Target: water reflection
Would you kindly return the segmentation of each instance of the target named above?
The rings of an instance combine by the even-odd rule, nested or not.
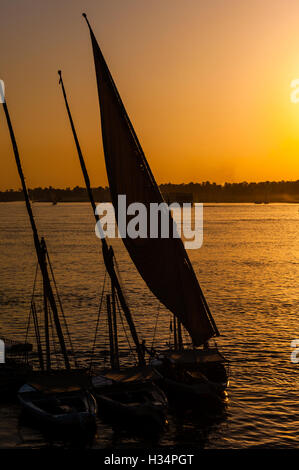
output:
[[[299,336],[298,323],[299,214],[297,205],[269,205],[265,206],[253,205],[230,205],[204,206],[204,244],[200,250],[189,251],[189,255],[221,334],[217,342],[220,350],[231,363],[230,372],[229,402],[223,414],[210,422],[189,414],[178,415],[170,411],[168,429],[157,438],[160,445],[196,445],[207,448],[215,448],[255,446],[298,447],[297,439],[299,416],[298,396],[299,392],[299,366],[290,362],[290,341]],[[99,295],[104,275],[103,265],[99,252],[99,244],[94,234],[94,223],[88,204],[59,205],[53,208],[44,204],[35,204],[34,209],[41,233],[47,235],[47,241],[59,289],[80,363],[88,362],[97,318]],[[36,262],[26,213],[23,203],[0,204],[1,231],[0,236],[0,326],[2,335],[22,340],[28,312]],[[134,268],[120,240],[115,240],[114,248],[130,304],[133,310],[137,329],[148,344],[152,344],[158,306]],[[40,447],[50,445],[39,432],[22,427],[22,439],[18,433],[18,405],[5,406],[0,404],[0,447],[31,446]],[[98,430],[93,442],[93,447],[150,446],[150,441],[127,434],[98,420]],[[154,347],[163,346],[169,341],[169,313],[161,308]],[[105,348],[105,337],[100,337],[96,345],[95,357],[100,359],[100,354]],[[21,230],[16,230],[16,219]],[[127,346],[124,339],[121,349]]]

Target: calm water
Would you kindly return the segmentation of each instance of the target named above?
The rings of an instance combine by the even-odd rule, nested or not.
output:
[[[229,402],[225,413],[208,423],[188,415],[182,417],[170,414],[168,430],[153,444],[166,445],[196,445],[200,448],[283,447],[298,447],[299,411],[299,366],[290,362],[290,341],[299,337],[298,319],[299,295],[298,281],[299,255],[299,205],[211,205],[204,207],[204,244],[201,249],[188,252],[219,329],[222,335],[216,342],[230,362]],[[99,302],[104,276],[103,264],[99,252],[100,244],[94,233],[94,220],[88,204],[51,204],[35,203],[33,208],[41,235],[45,235],[60,292],[77,353],[82,364],[87,362],[93,340]],[[36,263],[31,233],[23,203],[2,203],[0,207],[0,280],[0,331],[4,335],[22,339],[28,316]],[[148,344],[152,344],[154,330],[157,323],[154,345],[164,345],[169,339],[169,314],[150,293],[134,268],[120,240],[115,240],[113,244],[130,304],[133,310],[137,329]],[[41,434],[18,423],[18,405],[0,405],[0,447],[42,447],[49,444]],[[114,430],[99,421],[97,435],[92,445],[96,447],[150,446],[151,442],[141,440]],[[105,333],[97,343],[97,355],[108,345]],[[121,346],[127,347],[125,335],[120,331]]]

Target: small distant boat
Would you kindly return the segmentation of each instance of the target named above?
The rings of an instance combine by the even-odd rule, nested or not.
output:
[[[50,197],[51,197],[52,205],[57,205],[58,201],[58,199],[55,193],[52,191]]]
[[[22,409],[22,413],[32,421],[49,430],[67,431],[73,433],[93,431],[96,425],[95,422],[97,410],[96,402],[93,396],[79,385],[79,381],[73,377],[62,376],[58,377],[54,374],[53,376],[37,377],[20,388],[18,396]]]

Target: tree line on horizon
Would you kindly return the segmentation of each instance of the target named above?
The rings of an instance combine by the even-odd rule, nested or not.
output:
[[[254,183],[243,182],[218,184],[207,181],[200,183],[176,184],[170,183],[159,185],[160,190],[163,195],[166,202],[240,202],[254,202],[258,203],[267,202],[299,202],[299,180],[295,181],[270,181]],[[78,187],[61,189],[50,186],[44,188],[38,187],[33,189],[29,189],[29,195],[32,202],[53,202],[54,204],[58,202],[86,202],[88,198],[85,187]],[[0,201],[4,202],[23,201],[24,197],[21,189],[16,190],[11,189],[4,191],[0,191]],[[111,202],[110,191],[108,187],[95,187],[93,192],[96,202]]]

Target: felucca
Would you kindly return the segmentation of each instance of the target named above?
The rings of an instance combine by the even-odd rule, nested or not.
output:
[[[208,341],[220,335],[181,238],[176,237],[164,238],[160,235],[156,238],[138,238],[122,237],[123,242],[138,271],[154,295],[174,316],[175,335],[174,348],[161,352],[151,361],[164,376],[163,385],[171,397],[182,398],[185,404],[199,403],[199,398],[217,403],[222,397],[228,382],[225,360],[216,345],[211,347]],[[143,151],[92,29],[84,13],[90,32],[99,98],[103,147],[111,196],[116,216],[118,215],[118,195],[126,195],[127,206],[136,202],[144,204],[150,213],[150,203],[163,204],[164,200]],[[191,347],[183,344],[181,331],[184,327],[191,339]],[[171,212],[169,215],[170,233],[173,226]]]
[[[154,382],[161,378],[159,373],[151,367],[145,365],[144,352],[140,343],[131,312],[128,304],[116,269],[114,252],[112,246],[108,246],[107,240],[102,236],[102,253],[106,270],[109,275],[111,283],[108,293],[103,300],[107,313],[107,321],[109,332],[110,368],[102,371],[92,378],[94,392],[99,405],[99,411],[102,416],[110,421],[123,425],[127,428],[133,428],[136,433],[149,431],[154,428],[162,429],[166,422],[167,399],[164,393]],[[120,363],[118,339],[118,319],[121,319],[123,327],[122,313],[123,313],[135,345],[138,358],[137,367],[129,367]],[[61,86],[70,123],[76,145],[77,151],[89,198],[98,229],[102,230],[100,220],[96,210],[96,206],[91,188],[88,174],[70,110],[61,72],[59,71],[59,82]]]

